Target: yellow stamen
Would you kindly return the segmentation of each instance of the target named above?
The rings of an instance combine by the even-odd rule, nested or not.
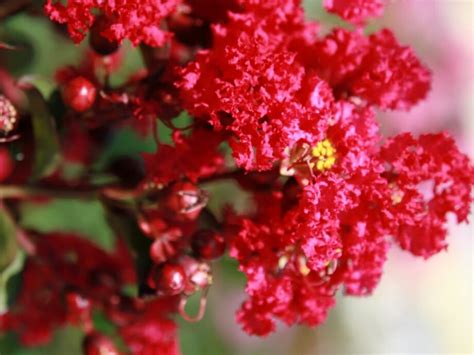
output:
[[[401,203],[403,199],[404,195],[402,191],[398,188],[396,184],[392,183],[389,184],[389,185],[392,190],[392,196],[391,194],[392,203],[395,205]]]
[[[279,258],[278,265],[279,269],[284,269],[289,260],[288,256],[284,255],[283,256]]]
[[[307,276],[310,272],[311,271],[308,267],[306,263],[306,258],[302,255],[298,257],[298,267],[300,272],[303,276]]]
[[[402,199],[403,201],[403,196],[401,192],[396,192],[394,193],[393,193],[391,197],[392,197],[392,203],[395,205],[401,203]]]
[[[319,142],[312,148],[311,153],[314,158],[316,158],[315,161],[310,163],[311,168],[316,167],[317,170],[322,171],[330,169],[334,165],[336,161],[336,155],[335,157],[336,150],[329,140],[325,138],[325,140]]]

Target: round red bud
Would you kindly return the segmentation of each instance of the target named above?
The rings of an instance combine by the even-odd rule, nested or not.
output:
[[[91,47],[97,54],[105,56],[112,54],[119,48],[119,44],[115,41],[111,41],[102,35],[102,34],[109,24],[107,20],[104,16],[100,16],[96,18],[94,23],[90,30],[89,43]]]
[[[152,271],[150,286],[155,286],[158,292],[165,294],[170,296],[180,294],[184,290],[186,281],[186,275],[184,270],[182,266],[177,264],[170,263],[166,263],[160,268]]]
[[[96,98],[97,92],[96,88],[92,82],[81,76],[79,76],[72,79],[66,83],[63,89],[62,96],[65,104],[71,108],[75,111],[80,112],[86,111],[92,107],[94,103]]]
[[[208,260],[212,260],[218,258],[224,254],[226,247],[226,242],[224,237],[220,234],[214,231],[210,230],[200,230],[193,235],[192,241],[191,245],[194,252],[197,256],[203,259]]]
[[[86,336],[83,342],[83,350],[85,355],[120,355],[120,353],[113,342],[110,338],[98,332],[92,332]]]
[[[208,262],[201,261],[189,256],[184,256],[180,259],[180,263],[183,267],[185,271],[186,277],[186,286],[184,292],[186,295],[190,295],[194,293],[199,290],[202,290],[208,287],[212,284],[212,271],[210,266]]]
[[[83,321],[87,321],[90,316],[91,306],[91,302],[86,298],[79,294],[75,292],[69,292],[66,296],[66,301],[68,312],[68,317],[72,323],[77,323]]]
[[[178,182],[172,185],[165,200],[165,205],[166,211],[173,219],[181,221],[193,221],[198,217],[201,211],[205,206],[207,202],[207,195],[194,184],[190,182]]]

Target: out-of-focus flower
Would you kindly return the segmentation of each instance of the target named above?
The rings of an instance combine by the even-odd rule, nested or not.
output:
[[[414,254],[427,258],[447,247],[445,239],[447,231],[445,226],[448,212],[455,213],[458,223],[466,221],[472,201],[471,194],[471,189],[474,182],[474,169],[470,164],[468,157],[459,152],[452,138],[445,134],[439,134],[421,135],[418,139],[414,139],[410,134],[401,134],[391,139],[385,144],[381,153],[382,159],[390,164],[390,169],[387,173],[389,180],[393,187],[394,213],[400,218],[398,231],[395,237],[402,248],[408,250]]]
[[[383,109],[402,110],[408,110],[425,97],[430,89],[431,75],[428,69],[422,65],[411,48],[400,45],[390,30],[383,30],[375,33],[367,38],[356,32],[351,32],[341,29],[337,29],[316,44],[316,59],[308,64],[315,65],[320,75],[331,83],[337,97],[346,97],[355,96],[367,101],[369,105],[379,106]]]
[[[327,11],[338,15],[346,21],[359,25],[364,24],[368,18],[378,17],[382,15],[384,8],[384,4],[386,0],[324,0],[324,6]]]
[[[408,112],[387,112],[380,116],[383,122],[384,131],[388,134],[394,134],[407,131],[422,135],[428,129],[432,133],[445,129],[466,143],[470,140],[465,136],[467,131],[464,126],[463,117],[467,98],[466,93],[470,92],[474,75],[474,71],[471,64],[473,60],[472,51],[468,49],[464,43],[465,37],[457,35],[458,23],[450,23],[448,15],[441,2],[411,1],[391,3],[384,18],[384,25],[393,28],[398,37],[413,44],[424,61],[430,68],[432,72],[432,89],[427,99],[422,101]],[[436,35],[437,41],[427,40],[420,41],[420,37],[426,39]],[[404,26],[409,21],[413,26]],[[435,27],[431,26],[432,23],[438,23]]]
[[[166,317],[168,305],[164,301],[156,300],[146,304],[141,311],[133,315],[128,323],[120,328],[120,333],[131,352],[135,355],[175,355],[179,354],[179,346],[177,334],[177,327],[175,323]]]

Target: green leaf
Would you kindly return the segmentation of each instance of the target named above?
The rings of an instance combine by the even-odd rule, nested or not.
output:
[[[181,350],[183,354],[203,355],[216,354],[233,354],[232,350],[229,345],[225,343],[223,338],[219,332],[221,331],[213,321],[215,318],[212,307],[208,307],[202,320],[198,323],[190,323],[178,316],[177,320],[179,327],[179,337]],[[189,305],[187,307],[189,314],[195,314],[195,313],[199,307],[199,295],[195,295],[190,297],[188,301]],[[212,287],[210,292],[213,292]]]
[[[108,223],[119,236],[124,238],[135,259],[135,267],[139,284],[145,280],[151,267],[151,261],[149,255],[149,249],[152,241],[144,235],[138,226],[135,216],[128,211],[115,207],[106,206],[106,211]]]
[[[107,223],[105,217],[105,212],[100,202],[96,201],[89,201],[70,199],[57,199],[46,204],[24,203],[21,207],[21,214],[20,225],[25,228],[35,230],[44,233],[58,231],[75,233],[94,242],[105,250],[110,251],[114,249],[115,243],[115,235]]]
[[[8,310],[9,300],[10,302],[8,283],[11,278],[22,270],[25,258],[25,254],[22,252],[18,252],[15,257],[13,261],[9,264],[7,268],[0,273],[0,314],[4,313]]]
[[[83,41],[80,45],[72,45],[70,39],[58,31],[55,25],[45,16],[33,16],[25,11],[9,17],[4,21],[0,21],[0,32],[2,35],[2,40],[7,40],[22,47],[19,50],[5,58],[3,57],[8,53],[2,53],[2,66],[5,65],[8,72],[18,77],[23,74],[30,73],[39,73],[47,77],[53,77],[58,68],[78,62],[88,46],[87,41]],[[30,1],[37,10],[41,11],[43,1]],[[16,0],[10,0],[11,4]],[[25,44],[28,46],[25,50]],[[28,47],[32,47],[31,51]]]
[[[18,248],[16,236],[16,228],[14,223],[12,219],[5,209],[0,208],[0,273],[7,269],[10,264],[14,261],[17,253]]]
[[[125,128],[117,131],[114,135],[111,141],[102,152],[94,164],[94,170],[99,171],[104,170],[108,163],[114,159],[123,156],[140,157],[140,153],[145,152],[152,152],[156,151],[156,144],[151,134],[145,137],[144,137],[130,129]]]
[[[95,330],[106,335],[111,338],[111,339],[119,349],[123,351],[123,353],[128,353],[126,345],[123,340],[119,335],[117,330],[117,326],[107,317],[105,313],[101,311],[95,310],[92,315],[92,318]]]
[[[83,355],[82,346],[82,341],[84,337],[83,331],[78,326],[66,326],[64,327],[56,328],[52,341],[46,344],[33,347],[25,347],[21,342],[18,336],[12,332],[0,336],[0,354],[5,355]]]
[[[60,160],[60,145],[54,120],[49,111],[47,104],[42,95],[37,89],[32,87],[27,92],[32,119],[35,143],[35,160],[32,175],[32,181],[49,175],[55,170]]]
[[[94,310],[92,314],[92,319],[94,326],[95,329],[100,332],[110,336],[116,333],[117,331],[117,326],[113,323],[110,320],[106,315],[105,313],[99,310]]]

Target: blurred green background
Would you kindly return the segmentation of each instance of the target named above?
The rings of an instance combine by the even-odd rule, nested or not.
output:
[[[209,305],[205,318],[198,324],[190,324],[180,320],[180,337],[182,350],[185,355],[246,354],[311,354],[450,353],[473,353],[472,323],[472,226],[451,227],[451,245],[449,252],[436,256],[428,262],[417,260],[396,250],[392,252],[383,281],[372,297],[360,299],[341,298],[326,324],[313,330],[300,327],[288,328],[282,326],[277,333],[267,338],[259,339],[245,335],[234,322],[234,313],[243,298],[244,278],[236,270],[236,264],[228,258],[216,264],[214,285],[211,289]],[[407,43],[413,44],[424,61],[436,64],[439,57],[440,45],[434,42],[433,37],[440,35],[428,28],[423,31],[411,21],[422,15],[427,25],[436,21],[436,26],[443,26],[443,40],[452,41],[466,57],[465,82],[457,92],[456,102],[450,104],[460,110],[451,115],[448,109],[443,122],[427,120],[420,129],[428,130],[447,129],[452,131],[472,157],[474,137],[472,69],[473,47],[473,3],[469,1],[418,0],[415,6],[395,1],[391,2],[383,18],[374,24],[374,28],[387,24]],[[50,92],[53,87],[52,78],[56,69],[64,65],[78,64],[86,44],[75,46],[56,30],[46,18],[21,14],[0,23],[0,40],[22,45],[23,50],[16,52],[1,51],[0,65],[16,76],[34,73],[44,92]],[[81,232],[106,249],[113,247],[114,238],[104,219],[104,213],[99,203],[63,199],[46,205],[24,204],[21,226],[42,231],[59,230]],[[29,349],[20,347],[14,335],[9,334],[0,338],[0,355],[71,355],[80,354],[81,333],[74,327],[58,330],[52,343],[41,348]],[[101,157],[99,163],[105,164],[116,156],[153,150],[153,143],[130,132],[124,131],[117,135]],[[138,52],[128,45],[124,64],[113,80],[120,82],[142,65]],[[308,16],[332,25],[338,22],[336,18],[323,13],[320,1],[306,0]],[[224,185],[212,187],[212,194],[217,197],[227,195],[232,186]],[[405,127],[397,126],[388,117],[382,118],[388,131],[396,131]],[[408,127],[421,120],[412,115],[405,117]],[[99,319],[98,323],[107,331],[107,324]]]

